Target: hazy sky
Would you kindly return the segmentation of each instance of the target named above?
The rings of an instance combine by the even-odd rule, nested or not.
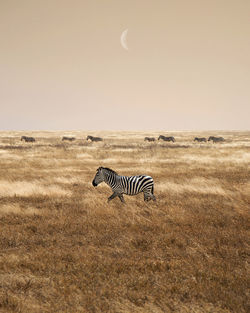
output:
[[[250,0],[0,0],[0,130],[173,130],[250,129]],[[120,43],[121,33],[128,28],[127,39],[128,51],[124,49]]]

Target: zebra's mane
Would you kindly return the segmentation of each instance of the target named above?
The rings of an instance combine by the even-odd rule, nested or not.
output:
[[[117,175],[118,175],[118,173],[111,169],[106,167],[102,167],[102,169],[104,169]]]

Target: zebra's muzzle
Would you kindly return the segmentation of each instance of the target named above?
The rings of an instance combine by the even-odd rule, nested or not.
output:
[[[97,185],[93,179],[92,184],[95,188]]]

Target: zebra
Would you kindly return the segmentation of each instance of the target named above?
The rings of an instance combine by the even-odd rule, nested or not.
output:
[[[145,136],[144,141],[148,141],[151,142],[155,141],[155,138],[153,137],[146,137]]]
[[[222,137],[218,137],[210,136],[208,139],[208,141],[213,141],[213,143],[220,142],[222,142],[226,140]]]
[[[32,137],[22,136],[21,139],[22,142],[24,140],[26,142],[35,142],[35,138]]]
[[[73,137],[69,137],[63,136],[62,139],[62,141],[66,141],[64,140],[69,141],[73,141],[76,139]]]
[[[130,176],[121,176],[113,170],[109,168],[103,167],[99,167],[95,176],[91,184],[95,187],[103,181],[112,188],[113,194],[108,198],[108,202],[118,196],[121,202],[125,202],[124,197],[123,199],[123,194],[130,195],[135,195],[141,192],[145,193],[144,194],[144,201],[148,201],[152,199],[152,200],[156,201],[154,194],[154,182],[152,177],[146,175]]]
[[[195,136],[194,141],[201,142],[206,142],[207,141],[205,137],[200,137],[202,138],[196,137]]]
[[[164,141],[170,141],[175,142],[175,138],[173,136],[169,137],[168,137],[161,135],[158,137],[158,140],[162,139]]]
[[[93,142],[96,142],[103,141],[103,139],[99,137],[95,137],[91,136],[88,135],[86,139],[87,141],[90,140]]]

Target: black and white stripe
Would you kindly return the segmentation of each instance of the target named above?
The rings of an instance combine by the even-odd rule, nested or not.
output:
[[[153,137],[146,137],[145,136],[144,141],[154,142],[155,140],[155,138]]]
[[[120,176],[114,171],[108,168],[99,167],[95,176],[92,182],[93,186],[97,186],[99,184],[103,181],[111,187],[113,194],[108,198],[108,202],[109,201],[118,196],[123,203],[124,201],[123,194],[130,195],[135,195],[141,192],[145,193],[144,194],[144,201],[154,200],[155,201],[156,199],[154,195],[154,182],[152,177],[146,175],[128,176]]]
[[[21,139],[22,142],[24,140],[26,142],[35,142],[35,138],[32,137],[22,136]]]
[[[158,140],[162,139],[164,141],[168,141],[169,142],[170,141],[175,142],[175,138],[173,136],[167,137],[163,135],[160,135],[158,138]]]
[[[220,142],[222,142],[226,140],[222,137],[220,137],[210,136],[208,140],[209,141],[213,141],[213,143]]]
[[[86,139],[87,141],[90,140],[93,142],[97,142],[102,141],[104,140],[100,137],[96,137],[88,135]]]
[[[195,136],[194,141],[201,142],[206,142],[207,141],[205,137],[200,137],[202,138],[196,137]]]
[[[62,139],[62,141],[74,141],[75,139],[75,137],[71,137],[63,136]]]

